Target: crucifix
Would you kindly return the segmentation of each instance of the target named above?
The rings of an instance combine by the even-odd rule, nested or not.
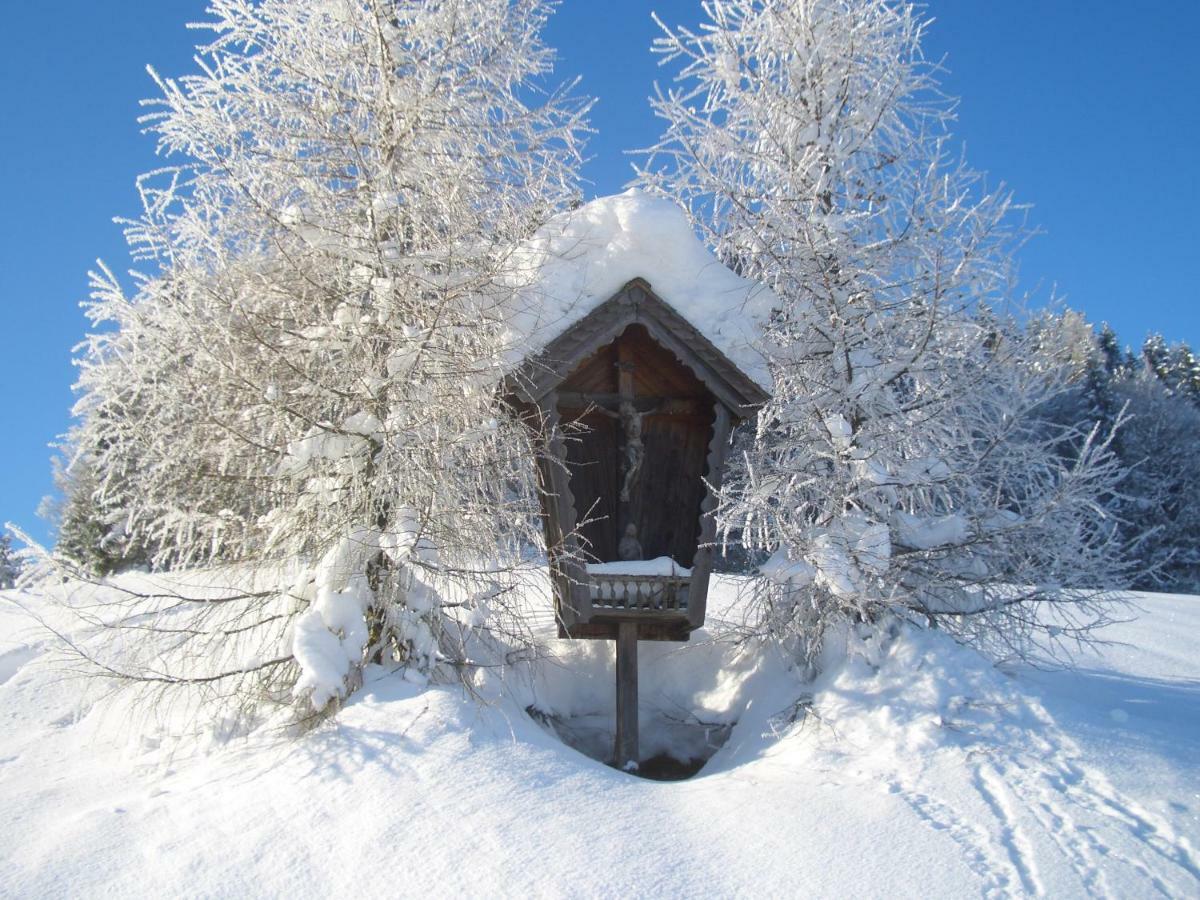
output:
[[[638,658],[638,624],[634,621],[620,621],[616,643],[616,725],[614,741],[615,763],[622,768],[637,767],[639,761]],[[638,412],[634,400],[634,363],[624,342],[618,344],[618,359],[616,364],[618,375],[619,410],[624,427],[625,446],[624,477],[619,499],[628,536],[636,540],[636,524],[631,521],[629,507],[632,488],[640,474],[645,453],[642,437],[643,413]]]
[[[638,658],[638,624],[633,621],[621,621],[618,625],[616,648],[616,727],[614,739],[615,763],[622,768],[637,767],[639,761]],[[621,398],[619,408],[625,431],[625,472],[619,499],[628,536],[636,539],[636,525],[630,519],[629,507],[632,488],[640,474],[645,453],[642,437],[643,414],[637,411],[634,401],[634,363],[624,342],[618,344],[618,393]],[[634,527],[633,534],[628,534],[629,527]]]

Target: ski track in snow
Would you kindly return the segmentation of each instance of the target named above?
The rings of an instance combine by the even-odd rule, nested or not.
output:
[[[1084,886],[1095,884],[1101,893],[1112,895],[1104,872],[1116,862],[1127,866],[1150,886],[1167,897],[1176,895],[1163,881],[1158,872],[1178,874],[1182,884],[1200,892],[1200,870],[1192,843],[1161,817],[1116,789],[1102,770],[1084,762],[1081,750],[1048,719],[1045,729],[1039,737],[1046,743],[1035,756],[1022,759],[1023,767],[1007,766],[998,770],[1007,783],[1021,786],[1027,808],[1046,817],[1041,823],[1075,865]],[[1070,840],[1062,836],[1067,831],[1081,838],[1082,847],[1073,852]],[[1110,839],[1109,832],[1134,838],[1133,852],[1128,851],[1129,842]],[[1157,857],[1161,865],[1155,870],[1145,860]]]
[[[975,787],[1001,826],[1000,836],[1003,847],[1024,891],[1031,894],[1045,894],[1045,889],[1037,875],[1032,846],[1025,831],[1021,827],[1010,797],[1011,791],[992,766],[985,764],[975,767],[973,778]]]
[[[1130,633],[1139,643],[1097,652],[1096,666],[1110,678],[1099,697],[1080,690],[1071,671],[1034,677],[1023,669],[1010,678],[969,665],[969,661],[923,656],[923,649],[873,663],[880,675],[874,683],[857,678],[832,682],[816,721],[829,726],[821,766],[827,773],[846,768],[846,754],[910,809],[921,826],[952,841],[960,860],[974,873],[981,896],[1200,897],[1200,875],[1195,806],[1200,797],[1200,769],[1189,755],[1200,752],[1193,714],[1200,709],[1200,680],[1195,679],[1194,635],[1200,622],[1200,604],[1192,597],[1159,598],[1145,597],[1156,617]],[[1126,716],[1114,716],[1115,703],[1128,703]]]
[[[1151,892],[1168,898],[1200,893],[1200,867],[1194,846],[1164,819],[1115,789],[1103,772],[1082,762],[1081,752],[1044,713],[1039,713],[1039,729],[1024,734],[1033,746],[1023,750],[993,747],[963,754],[968,780],[992,821],[983,824],[961,810],[964,803],[939,800],[933,790],[895,770],[888,784],[927,827],[947,833],[959,847],[967,864],[979,876],[983,896],[1051,896],[1055,893],[1039,876],[1039,846],[1050,844],[1073,869],[1082,892],[1088,896],[1121,897],[1127,890],[1112,884],[1109,875],[1123,867],[1133,874],[1148,896]]]
[[[1010,896],[1014,880],[1021,881],[1021,872],[1010,857],[998,852],[987,831],[962,816],[951,806],[897,779],[889,785],[912,810],[923,823],[934,830],[946,832],[962,852],[964,860],[981,881],[981,893],[988,897]]]
[[[1167,865],[1167,870],[1177,870],[1194,881],[1200,889],[1200,874],[1194,849],[1186,838],[1177,834],[1165,820],[1148,811],[1138,803],[1114,790],[1103,773],[1094,769],[1086,769],[1067,759],[1061,770],[1043,775],[1050,789],[1045,796],[1062,798],[1067,802],[1042,802],[1039,807],[1053,817],[1068,821],[1064,814],[1075,807],[1116,823],[1139,842],[1138,847],[1147,849]],[[1127,854],[1101,838],[1097,829],[1077,825],[1076,830],[1082,835],[1092,851],[1106,860],[1115,860],[1126,864],[1165,896],[1173,895],[1157,874],[1144,862],[1135,855]],[[1094,870],[1101,872],[1099,866],[1094,864]]]

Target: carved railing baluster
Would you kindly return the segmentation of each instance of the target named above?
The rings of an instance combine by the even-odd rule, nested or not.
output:
[[[686,576],[651,576],[645,575],[597,574],[590,577],[592,603],[596,608],[625,611],[632,613],[686,613],[689,605],[690,579]]]

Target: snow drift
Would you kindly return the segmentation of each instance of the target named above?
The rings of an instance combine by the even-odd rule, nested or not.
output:
[[[1140,596],[1141,616],[1105,634],[1117,643],[1082,658],[1075,672],[1000,671],[938,632],[844,633],[820,680],[805,685],[770,657],[717,641],[653,648],[644,662],[650,707],[736,721],[728,740],[695,779],[665,785],[624,775],[566,747],[525,713],[525,706],[580,715],[604,707],[609,677],[604,644],[585,642],[557,645],[558,655],[535,666],[489,671],[476,684],[484,704],[455,687],[423,688],[376,666],[334,723],[295,741],[268,730],[205,751],[150,730],[121,731],[122,708],[96,703],[55,668],[45,636],[31,629],[14,602],[45,609],[40,597],[0,594],[0,803],[0,886],[11,896],[190,893],[208,896],[471,895],[616,896],[649,889],[665,895],[914,896],[1187,896],[1199,889],[1200,676],[1190,638],[1200,627],[1200,603],[1193,597]],[[736,614],[735,582],[719,579],[714,593]]]

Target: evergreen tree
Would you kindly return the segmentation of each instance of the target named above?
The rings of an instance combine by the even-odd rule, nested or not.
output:
[[[1130,418],[1120,431],[1116,447],[1129,473],[1112,508],[1118,517],[1135,554],[1135,586],[1144,589],[1163,589],[1191,592],[1200,591],[1200,460],[1200,410],[1179,394],[1172,394],[1160,380],[1144,370],[1116,383],[1115,390],[1118,401],[1129,406]]]
[[[1173,391],[1196,406],[1200,406],[1200,365],[1187,343],[1181,342],[1170,347],[1168,363],[1170,386]]]
[[[1161,334],[1151,334],[1144,342],[1141,349],[1142,362],[1146,369],[1169,389],[1172,387],[1171,381],[1170,352]]]
[[[1104,322],[1096,338],[1097,348],[1101,357],[1103,368],[1106,374],[1111,377],[1119,376],[1127,367],[1127,356],[1121,349],[1117,335],[1107,322]]]
[[[116,492],[110,490],[99,496],[93,456],[73,446],[73,434],[59,447],[61,455],[53,461],[53,476],[58,495],[54,502],[43,506],[41,513],[55,528],[55,553],[64,560],[75,564],[82,575],[96,577],[105,576],[133,566],[145,565],[150,555],[145,547],[132,538],[126,528],[122,508],[112,502]]]
[[[22,570],[22,561],[12,546],[11,537],[6,534],[0,534],[0,589],[11,589],[15,584]]]
[[[1144,343],[1141,352],[1142,366],[1171,393],[1176,394],[1194,404],[1200,404],[1200,365],[1186,341],[1168,345],[1161,334],[1151,334]]]

